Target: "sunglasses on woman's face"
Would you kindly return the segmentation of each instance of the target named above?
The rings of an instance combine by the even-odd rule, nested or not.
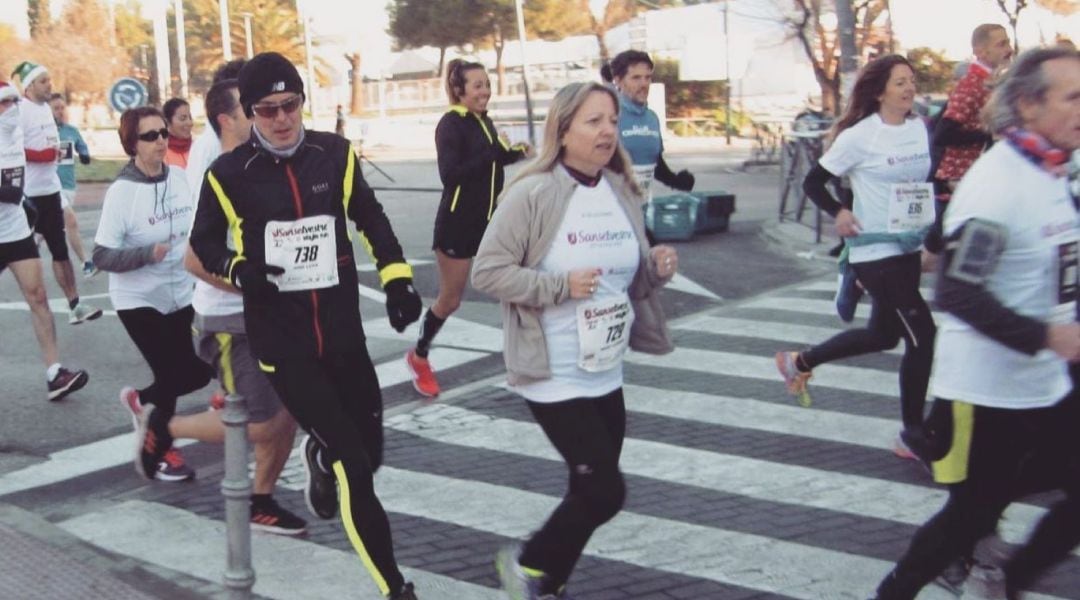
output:
[[[286,114],[291,114],[297,111],[303,102],[303,95],[297,94],[291,98],[278,103],[259,103],[252,105],[252,111],[260,117],[270,119],[276,118],[278,114],[279,109]]]
[[[162,129],[148,131],[137,136],[139,140],[147,142],[155,142],[160,137],[167,140],[169,136],[169,131],[165,128],[160,128]]]

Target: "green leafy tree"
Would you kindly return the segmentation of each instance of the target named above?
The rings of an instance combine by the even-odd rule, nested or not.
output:
[[[665,106],[669,116],[683,118],[697,117],[703,114],[713,114],[718,110],[723,108],[727,92],[727,87],[724,81],[679,81],[679,64],[678,60],[654,59],[653,81],[665,85]]]
[[[919,93],[944,93],[949,91],[953,78],[953,71],[956,63],[947,59],[942,53],[926,47],[918,47],[907,51],[907,57],[915,69]]]
[[[457,47],[481,39],[486,35],[484,15],[485,3],[481,0],[392,0],[388,6],[390,24],[388,32],[394,39],[399,49],[433,46],[440,49],[439,72],[443,72],[446,50],[451,47]]]
[[[252,45],[255,53],[274,51],[280,53],[294,63],[303,63],[305,58],[303,38],[294,0],[229,0],[230,47],[234,58],[245,56],[246,48],[243,13],[252,13],[251,25]],[[219,5],[218,0],[184,0],[184,20],[190,89],[205,90],[209,88],[213,72],[224,62]],[[173,65],[178,63],[175,47],[175,19],[170,6],[169,31]],[[323,82],[326,78],[325,64],[318,63],[317,75]]]

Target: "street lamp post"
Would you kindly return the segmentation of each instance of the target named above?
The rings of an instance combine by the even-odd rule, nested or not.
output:
[[[726,145],[731,146],[731,90],[730,57],[729,18],[730,20],[729,0],[725,0],[723,5],[724,23],[725,65],[725,77],[726,81],[725,90],[725,135]]]
[[[229,17],[228,0],[219,0],[219,10],[220,26],[222,39],[223,59],[227,62],[232,60],[231,36],[229,22]]]
[[[251,28],[251,20],[254,14],[245,12],[240,15],[244,19],[244,24],[246,47],[246,57],[250,60],[254,55]]]
[[[189,78],[186,54],[186,47],[185,26],[183,6],[182,0],[174,0],[174,10],[176,26],[176,34],[178,58],[178,65],[180,81],[180,96],[184,98],[188,98],[188,80]]]
[[[515,4],[521,56],[522,70],[522,78],[525,97],[527,120],[527,126],[530,145],[535,147],[536,143],[534,126],[533,121],[533,109],[531,101],[527,75],[528,65],[525,46],[526,38],[522,0],[515,0]]]
[[[307,78],[307,84],[309,89],[308,100],[312,117],[316,115],[317,108],[315,75],[314,72],[312,50],[312,44],[309,23],[309,17],[303,7],[304,5],[303,0],[296,0],[297,12],[302,27],[304,40]]]

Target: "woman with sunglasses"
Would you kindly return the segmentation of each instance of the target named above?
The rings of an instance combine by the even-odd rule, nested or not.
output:
[[[167,125],[169,135],[167,148],[164,160],[166,164],[183,169],[187,168],[188,158],[192,144],[192,135],[193,123],[189,103],[181,98],[172,98],[164,104],[162,109]]]
[[[491,95],[490,81],[483,64],[456,59],[448,63],[445,87],[451,106],[438,123],[435,136],[439,175],[444,187],[435,222],[433,247],[439,271],[438,298],[424,314],[417,343],[405,356],[406,363],[413,376],[414,387],[421,395],[432,398],[439,394],[440,388],[427,357],[434,338],[444,323],[460,306],[471,264],[494,209],[504,181],[504,167],[532,154],[526,143],[510,146],[497,130],[486,111]]]
[[[124,327],[151,369],[155,381],[139,390],[126,386],[119,397],[140,427],[145,428],[147,418],[167,420],[174,414],[177,398],[204,387],[213,375],[211,368],[197,357],[191,340],[193,279],[182,264],[194,208],[183,170],[170,168],[164,161],[169,135],[163,114],[156,107],[141,107],[125,111],[121,116],[119,134],[123,148],[131,158],[106,193],[96,236],[93,260],[100,269],[109,273],[110,298]],[[154,453],[164,457],[160,463],[149,465],[136,461],[136,470],[145,477],[172,480],[190,479],[195,475],[175,451]],[[155,436],[144,436],[146,445],[157,443]],[[144,411],[142,406],[154,405],[155,410]]]

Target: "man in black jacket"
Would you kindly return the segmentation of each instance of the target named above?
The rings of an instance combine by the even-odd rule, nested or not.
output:
[[[358,304],[358,284],[347,220],[353,220],[364,245],[374,258],[384,289],[390,324],[400,332],[419,317],[422,302],[412,286],[412,273],[388,220],[363,176],[347,140],[333,134],[305,130],[302,125],[303,84],[295,67],[278,53],[263,53],[250,60],[239,74],[240,104],[253,123],[251,140],[214,161],[204,180],[189,244],[208,272],[228,280],[243,293],[245,324],[252,352],[294,418],[311,436],[303,452],[309,480],[305,498],[318,517],[331,518],[337,510],[335,484],[341,488],[342,520],[349,537],[383,596],[400,600],[415,599],[411,584],[406,584],[394,558],[389,522],[373,488],[373,474],[382,462],[382,400],[374,367],[366,349]]]

